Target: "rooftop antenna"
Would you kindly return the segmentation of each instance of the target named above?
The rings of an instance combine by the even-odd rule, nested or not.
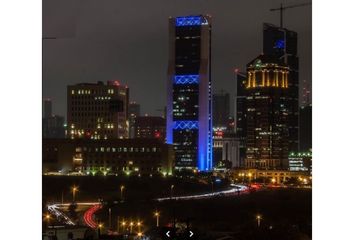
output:
[[[299,7],[311,5],[313,3],[309,2],[308,3],[304,3],[293,5],[291,5],[283,7],[283,4],[281,3],[279,8],[273,8],[269,10],[271,11],[279,11],[280,13],[280,27],[283,28],[283,11],[287,9]]]

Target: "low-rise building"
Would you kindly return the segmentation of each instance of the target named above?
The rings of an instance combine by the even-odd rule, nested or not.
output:
[[[289,155],[289,170],[292,171],[308,171],[312,172],[312,152],[310,151],[306,152],[291,152]]]
[[[98,174],[137,174],[155,174],[160,173],[165,175],[172,174],[174,162],[174,155],[173,146],[164,143],[156,139],[111,139],[103,140],[81,139],[43,139],[43,174],[55,171],[63,173],[67,173],[72,171],[95,175]]]
[[[308,171],[300,171],[278,170],[273,170],[251,169],[234,169],[232,170],[231,171],[231,175],[232,179],[243,182],[247,183],[249,182],[250,183],[254,181],[269,182],[278,184],[285,183],[289,180],[293,178],[294,179],[299,179],[304,180],[309,182],[309,181],[312,177]]]

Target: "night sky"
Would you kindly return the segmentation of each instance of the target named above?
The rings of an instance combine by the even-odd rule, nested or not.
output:
[[[130,100],[141,104],[141,113],[160,115],[156,110],[165,107],[168,51],[168,17],[189,15],[208,14],[212,15],[212,84],[214,92],[224,89],[233,95],[235,86],[234,71],[236,67],[244,71],[247,63],[262,52],[262,23],[267,22],[279,25],[279,12],[270,12],[269,9],[279,7],[281,1],[277,0],[136,0],[44,0],[43,5],[43,38],[57,38],[43,40],[43,97],[50,97],[53,101],[53,113],[66,116],[66,86],[72,84],[83,82],[92,82],[112,80],[119,80],[130,87]],[[284,27],[297,32],[298,36],[298,53],[300,61],[300,82],[312,80],[311,16],[312,6],[287,9],[284,13]],[[283,6],[291,5],[310,1],[283,0]]]

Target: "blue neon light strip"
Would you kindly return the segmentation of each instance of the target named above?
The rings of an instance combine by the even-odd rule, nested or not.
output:
[[[189,130],[194,129],[198,129],[198,121],[174,121],[173,124],[173,129],[178,129],[182,130],[186,129]]]
[[[198,84],[199,82],[199,75],[176,75],[174,78],[174,84]]]
[[[175,21],[175,25],[178,26],[191,26],[202,25],[202,17],[200,16],[188,16],[186,17],[176,17]]]
[[[284,49],[285,45],[285,41],[280,39],[281,40],[277,40],[275,44],[275,48],[282,49]]]

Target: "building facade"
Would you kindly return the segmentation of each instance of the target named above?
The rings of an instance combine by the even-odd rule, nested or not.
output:
[[[312,173],[312,152],[310,151],[306,152],[291,152],[289,155],[289,170],[292,171],[308,171]]]
[[[288,82],[288,94],[284,96],[287,100],[288,104],[288,114],[289,122],[288,127],[289,131],[289,135],[288,139],[289,143],[289,151],[298,151],[299,145],[299,60],[297,54],[297,33],[289,30],[285,28],[281,28],[268,23],[264,23],[263,28],[263,53],[266,55],[274,56],[289,67]]]
[[[158,139],[164,142],[165,142],[166,134],[166,121],[164,118],[156,116],[140,116],[142,117],[137,117],[135,121],[135,138],[151,138]]]
[[[42,134],[43,138],[65,138],[64,116],[53,115],[52,116],[43,118],[42,121]]]
[[[221,92],[213,94],[213,101],[212,105],[213,109],[212,114],[213,112],[213,127],[215,128],[223,127],[227,128],[229,123],[230,111],[230,94],[223,91],[221,91]]]
[[[46,97],[43,101],[43,112],[42,114],[43,118],[48,118],[52,116],[52,103],[51,99],[47,98]]]
[[[278,170],[255,169],[254,169],[233,169],[230,174],[235,181],[246,183],[251,183],[255,181],[267,183],[280,184],[286,183],[292,179],[301,179],[303,183],[305,182],[306,184],[311,182],[312,178],[311,174],[307,171],[300,171]]]
[[[65,174],[72,171],[79,172],[90,175],[101,174],[116,174],[137,175],[156,174],[160,173],[165,175],[172,174],[174,159],[173,147],[158,140],[154,139],[111,139],[103,140],[81,139],[43,139],[43,173],[54,171],[60,171]]]
[[[106,85],[102,82],[92,83],[84,83],[73,85],[67,87],[67,137],[74,139],[78,138],[101,139],[128,138],[128,115],[129,93],[129,89],[126,85],[122,85],[117,81],[108,81]]]
[[[300,126],[300,148],[299,146],[300,151],[308,151],[312,149],[312,105],[305,105],[307,106],[302,106],[301,105],[299,114],[300,113],[299,117],[300,121],[299,120]]]
[[[249,168],[268,169],[288,169],[288,164],[289,143],[288,112],[288,104],[286,96],[288,95],[289,86],[288,82],[289,68],[276,58],[272,56],[260,55],[247,65],[248,79],[245,87],[246,93],[246,147],[246,154],[245,167]]]
[[[212,103],[211,80],[211,20],[210,16],[200,15],[198,16],[191,16],[170,18],[169,23],[169,56],[168,71],[167,94],[167,111],[166,115],[167,125],[167,142],[174,145],[176,157],[176,168],[197,169],[201,171],[208,171],[213,169],[212,145]]]
[[[42,129],[42,134],[43,138],[65,138],[65,136],[64,117],[56,115],[53,115],[52,110],[52,103],[51,99],[47,98],[43,100],[43,108]]]
[[[246,152],[246,137],[247,131],[246,112],[246,97],[247,75],[246,73],[242,73],[237,70],[235,73],[236,73],[236,90],[234,108],[235,106],[234,112],[234,116],[235,122],[234,131],[239,141],[239,145],[240,161],[241,166],[245,166]]]
[[[229,166],[229,168],[237,168],[242,167],[241,163],[240,152],[240,147],[239,140],[236,135],[235,133],[226,132],[222,131],[214,131],[213,143],[214,149],[214,165],[217,170],[226,166]]]
[[[140,104],[139,104],[135,102],[130,102],[128,109],[129,123],[129,138],[134,138],[135,134],[135,119],[140,116]]]

